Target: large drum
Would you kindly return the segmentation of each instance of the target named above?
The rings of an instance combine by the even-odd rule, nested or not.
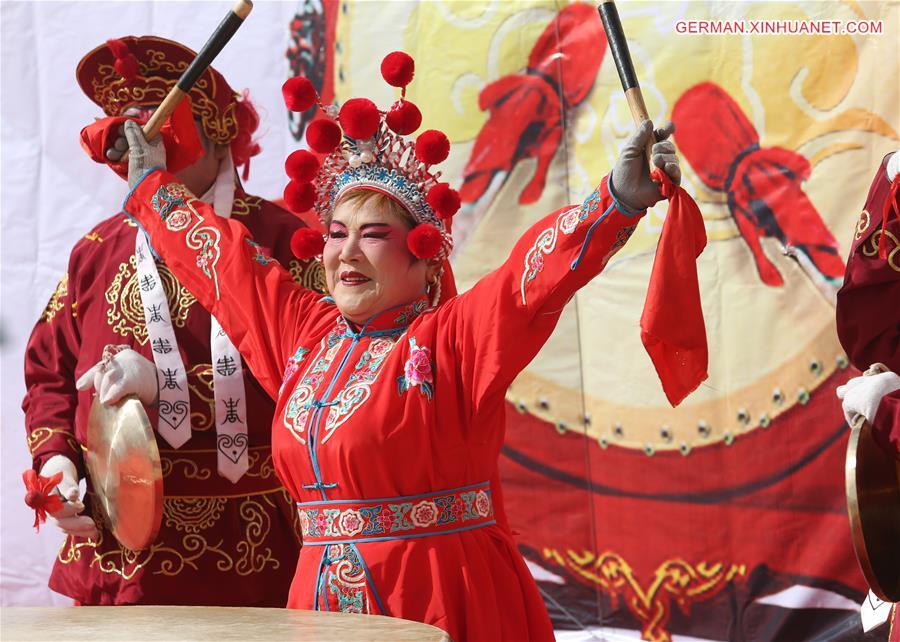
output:
[[[3,639],[12,641],[81,640],[92,642],[123,641],[233,641],[350,642],[382,642],[386,640],[397,642],[452,642],[445,632],[433,626],[390,617],[268,608],[250,608],[155,606],[132,606],[128,607],[81,607],[71,608],[37,607],[2,608]]]

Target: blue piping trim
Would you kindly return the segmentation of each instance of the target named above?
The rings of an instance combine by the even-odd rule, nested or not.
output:
[[[139,221],[126,211],[122,209],[122,213],[133,222],[138,228],[138,233],[142,233],[145,236],[152,255],[156,261],[162,261],[162,258],[153,246],[150,235]]]
[[[598,224],[600,223],[611,213],[615,206],[615,202],[606,209],[606,211],[591,224],[586,234],[579,254],[575,261],[571,265],[570,269],[575,270],[582,260],[587,250],[587,246],[594,231]]]
[[[476,529],[496,524],[496,519],[491,521],[450,530],[430,533],[423,533],[404,536],[400,535],[392,537],[388,536],[375,538],[362,538],[338,540],[330,540],[326,542],[303,542],[303,546],[326,546],[341,544],[352,544],[389,541],[393,540],[416,539],[427,537],[433,537],[462,532]]]
[[[323,484],[320,467],[317,458],[317,443],[318,431],[322,414],[322,405],[315,408],[313,420],[314,424],[310,432],[310,439],[308,443],[308,448],[316,479],[316,484]],[[340,364],[323,396],[323,399],[327,398],[331,393],[343,369],[346,365],[350,356],[359,340],[358,337],[354,337],[350,345],[344,355]],[[322,494],[323,501],[327,500],[324,486],[319,489]],[[321,400],[322,403],[328,403]]]
[[[612,171],[610,171],[607,180],[607,188],[616,208],[624,215],[628,217],[633,217],[646,212],[646,208],[642,210],[632,210],[624,206],[621,200],[615,192],[613,188],[612,175]]]
[[[341,500],[306,502],[296,502],[297,507],[305,507],[316,506],[324,504],[372,503],[377,502],[381,503],[407,500],[422,499],[437,496],[489,486],[490,482],[486,481],[475,484],[428,493],[409,496],[403,496],[380,498],[357,500]]]
[[[383,604],[368,567],[361,553],[355,544],[348,545],[354,550],[362,566],[368,584],[374,596],[381,615],[388,615],[385,610]]]
[[[320,560],[319,569],[314,582],[314,611],[320,611],[320,602],[319,598],[326,565],[328,548],[327,547],[323,549],[322,559]],[[328,610],[327,599],[325,602],[326,610]]]

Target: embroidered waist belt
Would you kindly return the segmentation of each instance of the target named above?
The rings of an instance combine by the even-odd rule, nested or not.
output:
[[[339,500],[297,503],[304,545],[321,545],[417,538],[459,532],[483,527],[495,523],[489,481],[478,484],[420,495],[362,500]]]

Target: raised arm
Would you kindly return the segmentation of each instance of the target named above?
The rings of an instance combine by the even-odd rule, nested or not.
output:
[[[517,375],[533,359],[552,333],[564,307],[577,291],[603,270],[612,256],[627,242],[648,207],[662,198],[658,189],[650,179],[642,149],[653,130],[646,121],[627,143],[613,171],[581,205],[566,207],[551,214],[530,228],[517,242],[509,257],[497,270],[481,279],[473,288],[453,301],[447,311],[457,329],[457,340],[460,354],[464,355],[462,376],[471,382],[475,407],[486,396],[503,392]],[[654,145],[654,162],[676,181],[681,178],[672,143],[665,141]],[[671,132],[671,128],[658,131],[657,136],[665,139]]]
[[[157,168],[165,165],[165,151],[158,139],[152,143],[146,142],[136,124],[129,120],[125,128],[129,143],[129,183],[132,187],[123,208],[150,237],[152,245],[173,273],[220,323],[268,393],[275,396],[281,383],[285,363],[296,346],[313,327],[333,311],[333,307],[320,303],[321,295],[296,285],[289,272],[276,261],[260,252],[246,228],[239,222],[218,217],[210,206],[197,199],[172,175]]]

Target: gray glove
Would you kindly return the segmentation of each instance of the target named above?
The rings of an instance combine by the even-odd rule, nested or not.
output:
[[[662,169],[676,185],[680,183],[681,173],[673,142],[666,139],[676,130],[673,122],[669,121],[654,132],[651,121],[647,120],[642,123],[626,143],[610,175],[610,189],[617,200],[626,208],[636,211],[644,210],[663,199],[656,183],[651,180],[644,152],[647,141],[651,135],[655,135],[657,142],[652,147],[652,160],[654,165]]]
[[[129,188],[133,188],[141,177],[149,170],[153,168],[166,169],[166,153],[162,139],[159,135],[152,141],[148,142],[144,137],[141,127],[134,121],[130,120],[125,122],[124,127],[125,136],[128,143],[128,180]]]

